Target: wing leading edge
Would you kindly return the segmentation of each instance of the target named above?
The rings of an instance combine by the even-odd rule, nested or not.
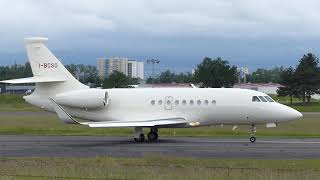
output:
[[[157,119],[153,120],[137,121],[114,121],[96,122],[92,122],[80,123],[86,125],[87,125],[90,127],[145,127],[164,126],[171,126],[175,125],[175,126],[179,125],[183,125],[182,126],[187,124],[186,120],[183,118],[170,118],[166,119]]]
[[[33,76],[35,77],[24,78],[8,80],[0,81],[0,83],[16,84],[27,83],[32,83],[49,82],[59,82],[66,81],[66,79],[65,78],[57,77],[45,77]]]

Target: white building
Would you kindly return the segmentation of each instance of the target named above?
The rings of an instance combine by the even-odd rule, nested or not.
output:
[[[134,60],[129,60],[128,63],[128,76],[130,77],[144,79],[144,64],[145,63]]]
[[[97,65],[98,75],[100,79],[104,79],[106,74],[106,58],[97,58]]]
[[[239,84],[240,83],[236,84],[232,87],[234,88],[249,89],[259,91],[268,94],[277,94],[277,91],[279,87],[283,87],[282,85],[274,83],[241,83]]]
[[[137,69],[137,77],[141,78],[139,79],[144,79],[144,62],[138,62]]]
[[[131,77],[136,77],[137,73],[137,61],[131,60],[129,60],[128,63],[128,76]]]
[[[135,60],[130,60],[127,58],[123,58],[116,57],[112,58],[97,58],[97,65],[98,73],[100,78],[103,79],[111,74],[115,71],[118,71],[130,77],[144,79],[144,66],[143,62],[139,62]]]

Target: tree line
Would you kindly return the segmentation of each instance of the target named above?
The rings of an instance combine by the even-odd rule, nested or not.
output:
[[[175,73],[168,70],[163,72],[155,78],[149,77],[146,82],[149,83],[195,83],[200,85],[200,87],[232,87],[236,83],[237,79],[237,70],[236,66],[231,66],[228,61],[223,59],[219,57],[214,59],[213,58],[205,57],[201,63],[197,65],[196,70],[195,68],[194,74],[188,73]]]
[[[292,99],[294,97],[302,98],[303,103],[311,101],[311,95],[320,93],[320,68],[318,67],[319,61],[317,57],[312,53],[308,53],[303,56],[295,68],[291,67],[286,68],[280,67],[276,67],[272,69],[264,69],[260,68],[247,76],[247,81],[254,83],[267,83],[271,82],[275,83],[279,83],[285,87],[278,88],[278,96],[288,96]],[[232,87],[237,82],[238,76],[237,67],[229,64],[227,60],[220,58],[213,58],[205,57],[202,62],[197,65],[193,74],[189,73],[175,73],[168,70],[161,73],[155,77],[148,77],[145,83],[195,83],[204,88],[211,87],[215,88],[226,87]],[[76,64],[71,64],[65,66],[79,81],[92,87],[115,88],[131,87],[129,85],[139,84],[140,80],[136,78],[131,78],[120,72],[114,72],[105,79],[101,80],[98,75],[96,67],[91,65]],[[21,78],[33,76],[29,63],[22,65],[0,66],[0,80]]]

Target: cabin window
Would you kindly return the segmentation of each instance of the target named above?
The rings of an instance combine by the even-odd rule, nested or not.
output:
[[[214,104],[216,104],[216,100],[212,100],[212,104],[216,105]]]
[[[252,98],[252,102],[260,102],[260,100],[257,96],[253,96]]]
[[[193,105],[194,103],[194,101],[192,100],[190,100],[190,105]]]
[[[197,104],[200,105],[201,105],[201,100],[197,100]]]
[[[153,105],[155,105],[155,100],[152,100],[151,103]]]
[[[207,100],[205,100],[204,103],[206,105],[208,105],[209,101]]]
[[[263,96],[259,96],[260,100],[263,102],[268,102]]]
[[[186,105],[186,100],[183,100],[182,103],[182,105]]]
[[[158,103],[158,105],[162,105],[162,100],[159,100]]]
[[[267,96],[263,96],[270,102],[274,102],[274,101],[271,97]]]
[[[166,102],[167,105],[170,105],[171,103],[170,99],[169,101],[168,99]]]
[[[175,105],[179,105],[179,100],[175,100]]]

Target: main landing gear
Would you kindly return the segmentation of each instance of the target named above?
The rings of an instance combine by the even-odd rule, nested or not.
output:
[[[153,127],[149,129],[151,130],[150,131],[147,136],[148,136],[148,140],[154,142],[158,140],[158,132],[157,134],[158,130],[158,129],[154,127]]]
[[[252,124],[250,127],[251,134],[250,141],[250,142],[254,143],[256,140],[255,134],[256,132],[256,128],[255,124]]]
[[[144,142],[145,138],[145,135],[144,135],[142,127],[135,127],[134,140],[136,142]],[[148,140],[152,142],[156,142],[158,139],[158,129],[154,127],[153,127],[149,129],[151,130],[150,131],[147,135]]]

